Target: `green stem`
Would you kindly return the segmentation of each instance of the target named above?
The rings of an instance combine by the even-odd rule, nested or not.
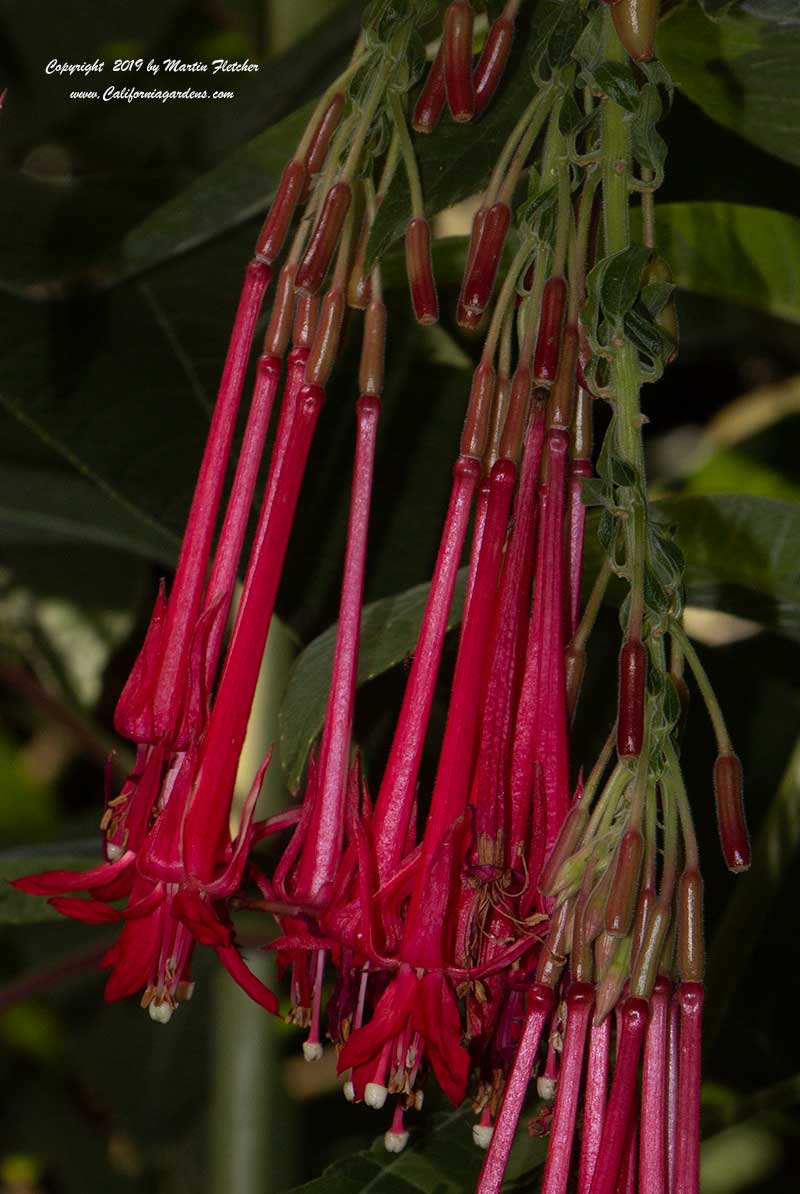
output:
[[[422,189],[416,157],[407,124],[405,112],[399,94],[393,91],[390,96],[390,103],[395,130],[398,138],[408,182],[411,202],[412,218],[417,219],[425,219],[424,203]]]
[[[733,748],[722,711],[707,674],[691,642],[677,622],[670,621],[670,634],[679,645],[690,667],[707,708],[711,720],[720,754],[733,753]]]

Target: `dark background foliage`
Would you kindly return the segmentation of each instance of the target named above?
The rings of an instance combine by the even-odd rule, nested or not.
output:
[[[0,873],[8,877],[60,860],[84,864],[94,856],[104,757],[113,745],[122,770],[126,747],[112,738],[110,712],[147,618],[157,578],[173,564],[244,266],[262,213],[303,123],[303,109],[344,62],[359,24],[358,0],[70,0],[62,4],[1,0],[0,83],[9,89],[0,121],[0,426]],[[795,1113],[800,1094],[800,1032],[795,1012],[799,953],[793,895],[800,833],[798,512],[800,423],[800,95],[800,23],[793,0],[674,6],[664,21],[658,46],[679,87],[663,129],[670,157],[658,208],[658,245],[675,264],[681,324],[681,359],[645,397],[653,490],[687,554],[690,618],[746,768],[748,809],[758,845],[752,873],[734,881],[719,862],[710,788],[713,749],[704,712],[696,699],[685,740],[686,769],[703,847],[710,954],[703,1188],[708,1194],[793,1189],[800,1162]],[[469,1109],[453,1112],[432,1099],[401,1159],[364,1149],[386,1125],[337,1094],[331,1065],[303,1067],[291,1030],[269,1022],[201,959],[195,1000],[163,1030],[132,1004],[105,1006],[95,963],[107,935],[52,918],[43,902],[0,889],[0,1186],[11,1193],[83,1194],[281,1191],[339,1165],[310,1187],[335,1193],[468,1190],[481,1161],[469,1138]],[[458,334],[451,316],[465,244],[450,238],[436,246],[444,323],[432,333],[411,326],[401,264],[386,221],[390,342],[370,554],[358,732],[369,775],[379,775],[434,554],[475,345]],[[322,716],[346,513],[357,343],[347,342],[312,456],[279,600],[282,625],[273,632],[269,722],[260,737],[279,735],[286,783],[295,786]],[[98,82],[45,74],[46,62],[141,57],[259,61],[259,72],[215,77],[234,99],[163,104],[82,102],[68,96]],[[456,164],[471,131],[445,127],[421,149],[426,194],[435,211],[475,192],[496,148],[495,134],[526,87],[524,40],[534,35],[538,5],[528,2],[512,69],[466,168]],[[604,727],[614,695],[615,610],[607,609],[596,636],[577,734],[576,758],[586,756]],[[544,1146],[522,1132],[511,1176],[530,1186]],[[107,68],[100,83],[143,84],[145,75],[113,76]],[[262,926],[241,921],[242,940],[258,943]],[[270,800],[283,800],[279,771],[273,768]],[[289,678],[279,723],[274,714]]]

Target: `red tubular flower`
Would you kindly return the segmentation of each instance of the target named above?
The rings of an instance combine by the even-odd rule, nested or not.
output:
[[[702,1037],[702,1019],[704,992],[702,984],[697,982],[682,982],[678,988],[677,997],[680,1010],[680,1022],[677,1109],[675,1149],[674,1189],[682,1194],[697,1194],[699,1187],[699,1129]]]
[[[590,1189],[592,1194],[615,1194],[626,1146],[630,1122],[636,1104],[639,1060],[648,1017],[648,1005],[644,1000],[628,998],[622,1006],[618,1022],[618,1037],[616,1061],[611,1091],[606,1111],[600,1145]]]
[[[588,1027],[594,996],[592,986],[584,983],[572,983],[567,996],[567,1023],[550,1141],[541,1194],[565,1194],[568,1182],[583,1067],[583,1058]]]
[[[444,53],[444,72],[447,101],[454,120],[458,122],[469,122],[475,113],[475,98],[472,75],[472,45],[474,14],[469,0],[452,0],[445,15],[443,39]]]
[[[578,1188],[578,1194],[589,1194],[599,1151],[605,1116],[610,1048],[610,1019],[606,1018],[600,1025],[592,1024],[590,1029],[586,1079],[584,1091],[583,1120]]]
[[[533,368],[533,384],[548,384],[554,382],[558,366],[567,293],[567,285],[563,276],[558,275],[549,278],[545,285],[542,300],[540,323],[536,344]]]
[[[639,1155],[639,1183],[644,1194],[664,1194],[667,1190],[667,1088],[668,1028],[671,987],[666,977],[658,976],[650,1000],[650,1013],[645,1040],[642,1075],[641,1112],[642,1126]]]
[[[641,641],[637,638],[626,640],[620,652],[619,667],[619,693],[617,738],[619,755],[623,757],[637,757],[641,752],[643,744],[647,663],[646,651]]]
[[[296,286],[301,293],[312,295],[318,292],[325,278],[340,236],[352,199],[352,189],[348,181],[338,181],[330,188],[324,199],[321,210],[307,247],[298,267],[296,275]]]
[[[256,256],[258,260],[268,263],[274,262],[280,254],[296,208],[303,196],[308,182],[308,172],[305,162],[292,159],[284,168],[273,203],[258,238],[256,245]]]
[[[446,102],[444,66],[444,42],[442,42],[431,65],[425,82],[413,111],[412,126],[416,132],[424,134],[431,133],[439,123]]]
[[[750,842],[745,818],[742,794],[742,767],[737,755],[729,752],[718,755],[714,769],[714,789],[719,833],[724,859],[728,868],[736,874],[750,868]]]
[[[480,115],[486,110],[502,79],[513,43],[516,3],[512,0],[490,27],[487,38],[473,73],[473,79],[475,114]]]
[[[478,227],[478,239],[474,252],[467,261],[459,302],[467,311],[480,315],[488,305],[495,282],[511,217],[510,209],[506,203],[498,202],[481,215],[480,224],[477,215],[473,227],[473,235]]]
[[[420,324],[427,325],[435,323],[438,319],[439,309],[431,255],[431,236],[429,222],[421,217],[410,220],[406,230],[406,266],[413,309],[415,317]]]

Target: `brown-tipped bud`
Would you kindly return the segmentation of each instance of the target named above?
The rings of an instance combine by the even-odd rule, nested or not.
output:
[[[297,300],[292,337],[293,347],[309,349],[314,338],[319,317],[319,299],[317,295],[300,295]]]
[[[469,0],[453,0],[446,12],[443,33],[445,89],[449,108],[455,122],[465,122],[471,120],[475,111],[475,99],[472,75],[472,49],[474,14]]]
[[[595,885],[586,903],[583,914],[584,920],[582,932],[582,936],[587,945],[592,943],[603,930],[606,903],[614,875],[613,867],[609,866]]]
[[[568,325],[563,336],[555,380],[552,386],[548,407],[547,424],[549,429],[568,430],[571,424],[575,405],[577,390],[577,379],[578,331],[574,325]]]
[[[586,651],[570,643],[565,652],[565,677],[567,712],[569,720],[573,721],[579,698],[585,672],[587,655]]]
[[[459,327],[467,332],[475,334],[479,331],[485,319],[485,312],[478,312],[470,310],[463,305],[460,296],[456,308],[456,321]]]
[[[636,906],[644,847],[643,837],[639,829],[629,829],[623,835],[618,848],[614,868],[614,876],[606,907],[604,924],[606,932],[616,937],[623,937],[630,931]]]
[[[540,320],[534,358],[533,378],[536,383],[551,383],[555,378],[557,371],[567,293],[567,284],[563,276],[557,275],[548,279],[543,292]]]
[[[539,891],[546,896],[554,895],[553,884],[562,866],[578,847],[587,822],[587,813],[579,802],[569,812],[562,825],[560,832],[540,873],[539,882]]]
[[[629,936],[621,939],[609,938],[616,943],[616,948],[603,976],[599,978],[596,990],[596,1002],[594,1024],[599,1025],[614,1008],[622,995],[629,975],[631,942]]]
[[[412,126],[418,133],[429,134],[437,127],[443,111],[446,99],[444,65],[444,43],[442,42],[432,64],[414,109],[412,119]]]
[[[567,900],[558,906],[552,916],[548,936],[540,954],[535,980],[549,987],[555,987],[566,964],[572,938],[573,918],[575,904],[574,900]]]
[[[496,384],[496,376],[494,367],[490,361],[481,361],[473,375],[471,393],[460,445],[460,455],[480,460],[485,452],[488,428]]]
[[[498,373],[486,449],[483,460],[483,472],[487,477],[495,463],[500,457],[507,458],[500,450],[502,433],[508,410],[511,392],[511,380],[506,374]]]
[[[384,362],[387,318],[385,304],[380,300],[373,300],[368,307],[365,316],[359,374],[359,389],[362,394],[381,395],[384,381]]]
[[[420,324],[429,325],[437,322],[439,313],[438,300],[432,262],[430,226],[426,218],[414,218],[407,224],[405,245],[406,251],[406,266],[412,304],[415,317]]]
[[[274,200],[262,228],[256,243],[255,254],[258,259],[271,263],[279,256],[296,208],[304,192],[307,179],[307,171],[305,162],[292,159],[284,168]]]
[[[507,204],[498,201],[487,211],[482,219],[478,243],[471,261],[466,269],[460,299],[464,307],[477,313],[482,313],[488,305],[494,285],[510,221],[510,210]]]
[[[678,970],[682,981],[703,982],[704,969],[703,896],[702,878],[697,868],[686,868],[680,877],[677,897],[678,903]]]
[[[345,103],[345,96],[338,91],[331,99],[311,137],[305,157],[305,163],[309,180],[315,175],[321,172],[325,163],[331,139],[339,124]]]
[[[473,73],[473,81],[476,115],[482,114],[489,104],[504,74],[512,46],[514,34],[514,20],[502,14],[491,26],[484,46]]]
[[[671,912],[669,904],[658,901],[651,904],[645,923],[639,947],[634,949],[631,982],[631,994],[639,998],[648,999],[656,981],[663,954],[664,946],[670,928]]]
[[[324,387],[334,366],[339,345],[346,306],[344,293],[339,287],[329,289],[325,295],[321,305],[319,319],[306,367],[306,380],[308,384]]]
[[[617,35],[625,50],[634,61],[643,62],[651,60],[654,55],[654,46],[658,15],[658,0],[620,0],[612,6],[614,24]]]
[[[500,441],[500,456],[518,462],[527,423],[531,397],[531,382],[530,371],[527,366],[520,364],[516,369],[511,384],[510,399]]]
[[[364,270],[365,260],[371,225],[370,226],[369,213],[365,210],[363,217],[348,282],[347,300],[350,307],[363,310],[367,308],[371,295],[371,275]]]
[[[619,660],[619,688],[617,738],[617,746],[619,757],[637,757],[641,752],[644,734],[645,690],[647,671],[647,659],[644,646],[639,639],[630,639],[623,644]]]
[[[718,755],[714,768],[714,791],[720,841],[726,866],[736,874],[749,868],[751,860],[750,839],[746,823],[743,799],[742,769],[740,761],[733,752]]]
[[[289,262],[283,266],[280,272],[270,318],[264,342],[264,352],[282,358],[287,348],[292,328],[295,304],[295,278],[296,264]]]
[[[296,287],[301,293],[314,294],[319,290],[328,271],[333,254],[337,246],[352,198],[352,188],[347,181],[339,181],[332,186],[325,197],[320,214],[308,245],[297,270]]]

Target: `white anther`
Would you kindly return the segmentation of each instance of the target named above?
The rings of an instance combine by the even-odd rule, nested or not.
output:
[[[352,1081],[348,1080],[343,1085],[343,1095],[348,1102],[354,1102],[356,1097],[354,1085]]]
[[[473,1140],[476,1146],[484,1150],[488,1149],[492,1139],[494,1129],[493,1125],[476,1123],[472,1127],[472,1132]]]
[[[387,1151],[391,1153],[398,1153],[402,1152],[408,1142],[409,1134],[407,1131],[397,1132],[390,1130],[384,1134],[384,1144]]]
[[[113,863],[119,860],[122,856],[124,852],[123,847],[116,843],[110,842],[106,842],[106,857],[109,862]]]
[[[416,1111],[421,1111],[424,1103],[424,1091],[418,1088],[414,1093],[414,1103]]]
[[[376,1083],[367,1083],[365,1089],[364,1100],[367,1105],[377,1110],[382,1109],[386,1102],[388,1091],[386,1086]]]
[[[319,1062],[323,1056],[323,1047],[321,1043],[305,1040],[302,1045],[303,1054],[306,1061],[312,1063]]]
[[[557,1079],[541,1076],[537,1078],[537,1091],[540,1098],[546,1102],[551,1103],[555,1100],[557,1087]]]

